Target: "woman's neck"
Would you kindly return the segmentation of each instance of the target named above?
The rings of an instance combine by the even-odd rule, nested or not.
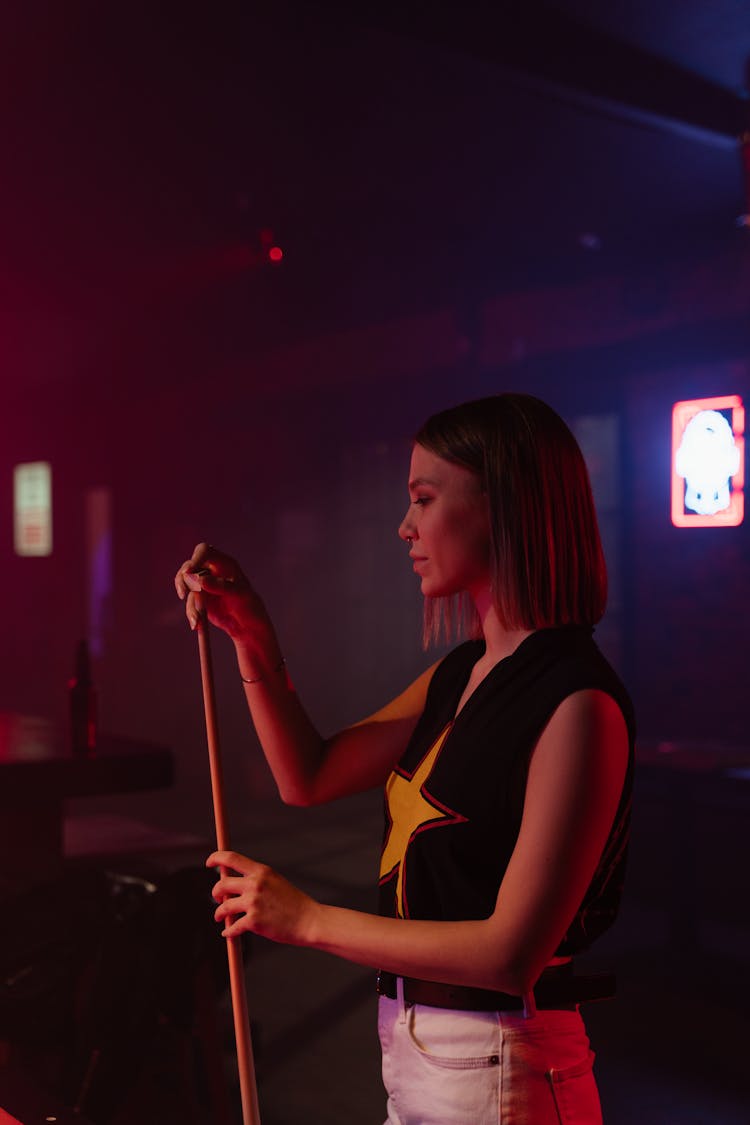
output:
[[[480,618],[486,648],[482,663],[492,667],[501,660],[512,654],[522,641],[534,631],[530,629],[508,629],[500,621],[490,592],[487,588],[474,597],[474,603]]]
[[[473,666],[467,683],[456,710],[457,716],[478,686],[498,663],[512,654],[524,639],[529,636],[532,630],[508,630],[500,622],[491,598],[485,598],[481,596],[474,598],[474,604],[479,614],[485,641],[485,652]]]

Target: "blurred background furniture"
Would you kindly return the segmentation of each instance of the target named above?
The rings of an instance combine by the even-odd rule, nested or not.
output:
[[[173,755],[168,748],[125,737],[102,734],[92,755],[74,755],[67,746],[65,735],[47,720],[2,711],[0,715],[0,895],[50,877],[64,863],[63,824],[66,801],[71,798],[143,791],[170,786],[174,776]]]

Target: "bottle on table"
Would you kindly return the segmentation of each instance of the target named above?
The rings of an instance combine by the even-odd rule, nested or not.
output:
[[[68,684],[70,711],[70,729],[71,749],[74,754],[92,754],[96,747],[97,725],[97,696],[91,673],[91,663],[88,645],[85,640],[81,640],[76,647],[74,674]]]

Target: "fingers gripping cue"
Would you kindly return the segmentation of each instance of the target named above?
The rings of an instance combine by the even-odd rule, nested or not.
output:
[[[227,937],[226,941],[243,1118],[243,1125],[260,1125],[259,1110],[240,938]],[[200,610],[196,627],[198,641],[213,802],[217,846],[219,850],[230,850],[230,845],[226,819],[221,762],[209,637],[204,613]],[[226,869],[221,869],[222,876]]]

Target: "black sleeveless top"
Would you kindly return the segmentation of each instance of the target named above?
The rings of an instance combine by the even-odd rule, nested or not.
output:
[[[629,829],[633,775],[635,724],[632,705],[624,687],[595,644],[589,627],[566,626],[534,632],[490,671],[453,721],[454,715],[474,664],[484,652],[484,641],[466,642],[451,652],[436,669],[430,684],[425,707],[402,758],[386,784],[385,803],[386,820],[380,874],[380,914],[432,920],[482,919],[490,916],[520,829],[529,759],[537,740],[554,711],[566,697],[582,689],[600,689],[614,698],[623,713],[629,734],[630,755],[623,791],[612,829],[594,877],[573,922],[556,953],[570,955],[587,948],[615,919],[621,895]]]

